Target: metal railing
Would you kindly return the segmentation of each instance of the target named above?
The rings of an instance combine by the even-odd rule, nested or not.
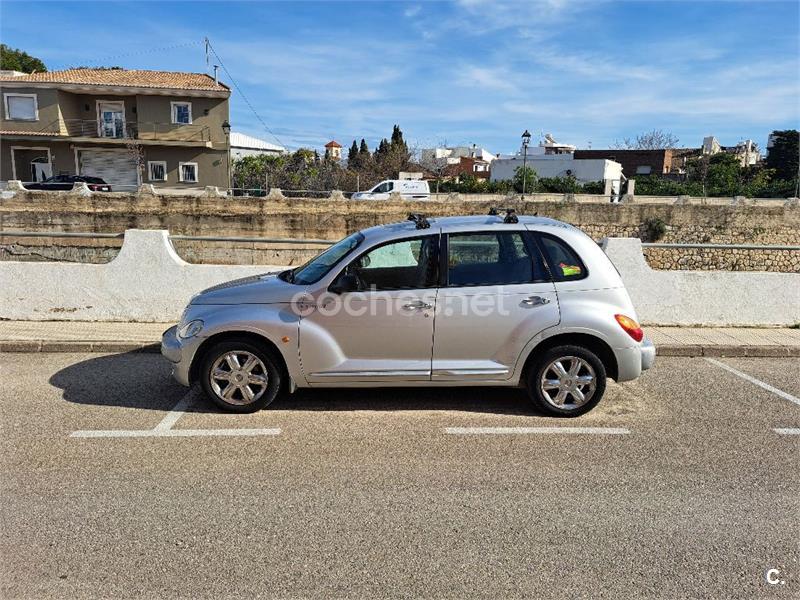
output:
[[[331,245],[336,241],[316,238],[281,238],[234,236],[204,236],[175,234],[169,236],[171,240],[186,241],[257,243],[289,244],[298,245]],[[643,242],[642,247],[659,248],[698,249],[721,249],[725,250],[734,249],[760,251],[800,251],[800,246],[792,245],[742,244],[662,243]],[[0,237],[84,238],[111,239],[119,239],[124,238],[124,232],[116,233],[76,232],[41,232],[0,230]]]
[[[205,236],[183,235],[169,235],[170,240],[186,241],[227,242],[262,243],[300,245],[333,245],[334,240],[298,238],[239,237],[233,236]],[[0,237],[51,238],[77,238],[100,239],[124,239],[124,233],[65,232],[40,232],[0,230]]]
[[[186,141],[207,142],[211,141],[209,126],[192,124],[178,124],[159,122],[127,122],[120,120],[109,122],[98,120],[65,119],[54,121],[39,132],[46,133],[51,132],[55,135],[64,135],[72,137],[85,137],[105,139],[127,139],[159,141]]]

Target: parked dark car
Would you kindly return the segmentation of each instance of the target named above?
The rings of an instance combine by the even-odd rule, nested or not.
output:
[[[102,178],[79,175],[57,175],[39,182],[27,183],[23,186],[29,190],[71,190],[75,183],[85,182],[90,190],[109,192],[113,189]]]

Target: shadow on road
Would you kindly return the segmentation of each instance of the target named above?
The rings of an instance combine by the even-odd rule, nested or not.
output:
[[[389,411],[406,410],[455,411],[517,415],[537,415],[533,405],[522,390],[513,388],[452,387],[448,388],[395,388],[301,389],[290,395],[285,393],[266,410],[333,411]],[[72,403],[166,411],[171,409],[189,391],[172,379],[168,362],[157,354],[130,352],[120,354],[99,356],[73,364],[55,373],[49,380],[50,384],[63,390],[63,398]],[[190,412],[222,412],[199,392]]]

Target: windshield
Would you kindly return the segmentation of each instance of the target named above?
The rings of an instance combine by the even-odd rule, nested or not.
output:
[[[287,281],[302,285],[314,283],[318,281],[323,277],[338,263],[361,243],[364,239],[364,235],[358,232],[345,238],[333,245],[323,252],[303,265],[293,270],[288,272]]]

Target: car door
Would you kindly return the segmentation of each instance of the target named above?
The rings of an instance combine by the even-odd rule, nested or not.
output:
[[[510,378],[522,349],[538,333],[559,323],[560,315],[556,292],[535,242],[525,230],[489,230],[446,235],[445,244],[447,260],[443,264],[443,285],[437,297],[432,374],[432,380],[505,380]]]
[[[360,282],[356,291],[322,294],[300,322],[300,354],[305,377],[309,383],[325,384],[385,381],[430,381],[434,314],[438,279],[438,265],[439,233],[388,242],[367,250],[350,262],[335,279],[332,288],[345,276],[353,276]]]

